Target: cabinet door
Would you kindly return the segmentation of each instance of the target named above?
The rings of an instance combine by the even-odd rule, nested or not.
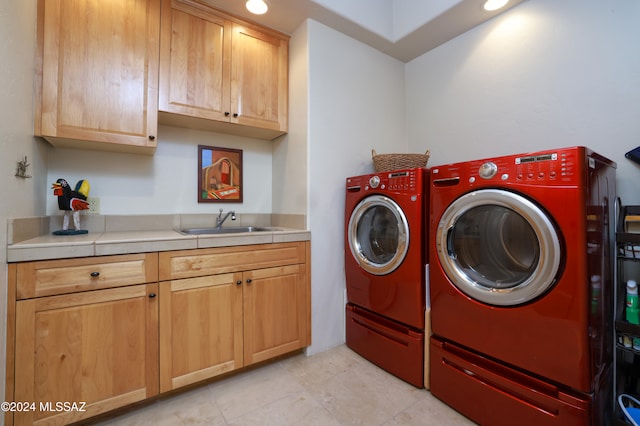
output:
[[[251,126],[283,131],[287,131],[288,79],[288,41],[258,30],[234,23],[231,60],[231,102],[232,122]]]
[[[158,315],[157,284],[141,285],[25,300],[16,302],[16,329],[15,400],[34,402],[36,411],[15,413],[15,424],[29,424],[41,420],[57,424],[67,424],[145,399],[158,393]],[[57,403],[77,403],[79,411],[55,412]]]
[[[163,0],[159,107],[161,111],[214,120],[229,120],[230,88],[229,72],[230,68],[229,58],[231,46],[231,22],[213,13],[207,7],[193,3],[187,3],[175,0]]]
[[[161,392],[171,390],[215,376],[242,367],[243,363],[242,340],[242,273],[230,273],[203,277],[161,282],[160,335],[160,372]]]
[[[256,363],[309,345],[307,330],[307,293],[306,266],[302,264],[286,266],[245,272],[243,288],[244,328],[245,337],[244,344],[244,359],[245,365]]]
[[[118,144],[128,146],[131,150],[154,148],[157,125],[157,94],[160,9],[160,0],[138,0],[111,2],[100,0],[40,0],[38,14],[39,18],[38,47],[39,52],[38,73],[42,73],[37,90],[41,98],[36,110],[36,133],[48,139],[54,144],[109,149]],[[82,145],[68,140],[94,141]]]

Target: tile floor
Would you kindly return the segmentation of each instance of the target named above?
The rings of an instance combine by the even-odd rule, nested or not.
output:
[[[214,426],[259,425],[282,426],[286,425],[325,426],[353,425],[418,426],[466,426],[475,424],[433,397],[428,391],[414,387],[380,369],[343,345],[309,357],[301,354],[271,363],[153,403],[99,423],[98,426],[144,425],[210,425]]]

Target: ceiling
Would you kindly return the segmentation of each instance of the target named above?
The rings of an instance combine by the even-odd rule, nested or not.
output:
[[[291,35],[307,17],[313,19],[402,61],[408,62],[417,57],[524,1],[525,0],[511,0],[502,10],[491,12],[484,11],[482,7],[484,0],[282,0],[267,0],[271,9],[263,16],[251,15],[244,6],[246,0],[201,0],[216,8]]]

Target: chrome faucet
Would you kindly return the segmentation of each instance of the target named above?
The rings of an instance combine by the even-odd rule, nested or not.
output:
[[[223,224],[229,216],[231,216],[231,220],[235,221],[236,220],[235,211],[228,211],[224,217],[222,216],[223,210],[224,209],[219,209],[219,214],[216,220],[216,227],[217,229],[221,229]]]

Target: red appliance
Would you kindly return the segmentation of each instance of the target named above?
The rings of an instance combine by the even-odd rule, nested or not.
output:
[[[480,424],[495,425],[519,424],[526,425],[604,425],[611,407],[613,278],[614,246],[615,163],[581,146],[439,166],[431,169],[430,268],[431,322],[433,336],[430,342],[431,392],[437,397]]]
[[[416,168],[346,178],[345,227],[345,272],[348,303],[346,307],[346,342],[349,347],[385,370],[418,387],[424,386],[425,277],[426,251],[426,205],[428,201],[428,169]]]

